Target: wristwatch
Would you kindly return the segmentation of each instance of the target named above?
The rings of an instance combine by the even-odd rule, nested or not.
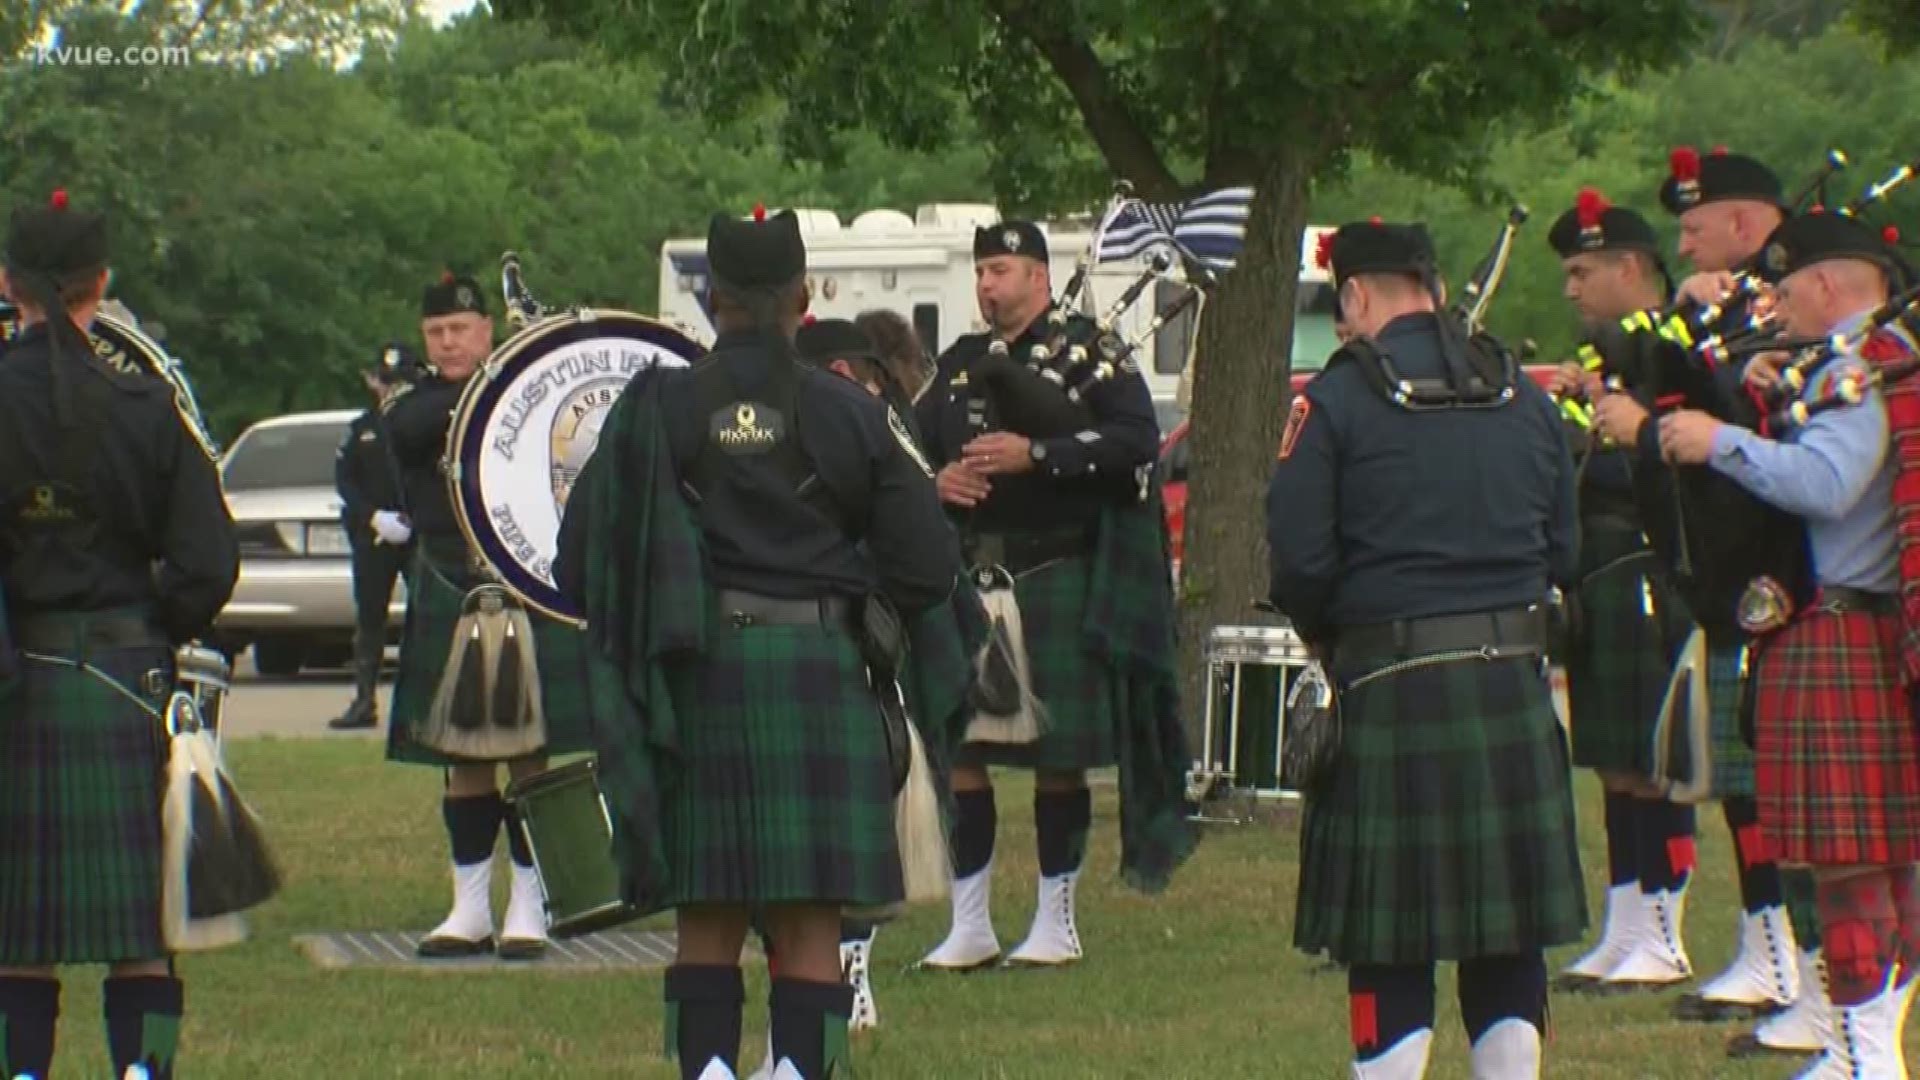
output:
[[[1031,441],[1029,452],[1032,461],[1037,464],[1043,464],[1047,456],[1047,449],[1044,443],[1037,441]]]

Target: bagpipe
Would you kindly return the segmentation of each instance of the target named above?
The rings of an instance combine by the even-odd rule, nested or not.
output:
[[[968,422],[975,436],[994,430],[1012,430],[1034,439],[1068,436],[1092,426],[1095,418],[1086,398],[1098,385],[1135,369],[1134,355],[1166,326],[1200,300],[1218,281],[1212,268],[1171,233],[1160,232],[1142,270],[1096,320],[1079,313],[1107,228],[1133,201],[1129,184],[1121,180],[1077,262],[1073,276],[1048,314],[1045,339],[1031,346],[1024,357],[1015,357],[1005,342],[994,338],[972,377],[985,384],[969,403]],[[1184,287],[1181,295],[1166,304],[1130,338],[1121,333],[1122,320],[1156,282],[1171,281]],[[1170,276],[1177,259],[1183,272],[1180,278]]]

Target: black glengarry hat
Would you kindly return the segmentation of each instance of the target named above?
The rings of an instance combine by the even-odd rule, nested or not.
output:
[[[1769,236],[1758,257],[1758,271],[1763,280],[1773,284],[1802,269],[1833,259],[1858,259],[1876,264],[1897,278],[1905,278],[1908,268],[1898,249],[1899,233],[1891,226],[1877,227],[1846,214],[1815,210],[1786,220]]]
[[[825,319],[806,322],[797,330],[794,341],[796,349],[805,362],[823,367],[835,360],[878,360],[877,350],[869,335],[852,321],[841,319]]]
[[[768,218],[764,206],[756,206],[752,220],[744,220],[725,214],[716,214],[711,218],[707,239],[707,251],[711,275],[718,283],[740,289],[766,289],[783,287],[801,278],[805,273],[806,253],[797,215],[790,209]]]
[[[1612,251],[1642,251],[1658,257],[1660,249],[1659,239],[1648,221],[1634,210],[1611,205],[1598,190],[1588,186],[1579,192],[1574,206],[1559,217],[1549,231],[1548,242],[1563,259],[1587,252]]]
[[[470,277],[457,275],[450,270],[443,272],[440,280],[424,289],[421,312],[422,319],[465,312],[486,315],[487,311],[484,295],[476,281]]]
[[[976,262],[997,256],[1012,255],[1027,257],[1046,264],[1050,259],[1046,237],[1035,223],[1022,220],[1008,220],[989,227],[976,228],[973,245],[973,257]]]
[[[110,257],[106,220],[102,214],[72,208],[65,190],[55,190],[45,205],[19,207],[13,211],[5,244],[4,263],[12,274],[45,276],[58,285],[105,268]]]
[[[1316,252],[1316,264],[1332,273],[1337,288],[1353,276],[1378,273],[1408,274],[1429,281],[1437,276],[1437,257],[1424,223],[1386,223],[1377,217],[1368,221],[1344,224],[1335,231],[1321,235]]]
[[[1762,202],[1786,209],[1783,200],[1783,187],[1777,175],[1765,165],[1750,156],[1729,153],[1724,147],[1717,148],[1703,159],[1693,147],[1678,147],[1669,154],[1669,173],[1660,190],[1660,202],[1672,214],[1679,215],[1695,207],[1713,202],[1741,200]]]

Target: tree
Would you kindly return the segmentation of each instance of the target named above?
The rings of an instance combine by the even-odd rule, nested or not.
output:
[[[420,17],[421,0],[149,0],[127,5],[96,0],[19,0],[0,6],[0,60],[19,57],[43,42],[61,44],[59,29],[89,15],[121,16],[153,45],[186,49],[195,63],[242,63],[261,65],[286,55],[304,55],[342,61],[358,53],[369,42],[390,39],[408,20]]]
[[[686,100],[716,118],[732,115],[771,94],[793,104],[785,142],[799,156],[817,154],[829,133],[862,125],[905,147],[937,147],[965,116],[989,136],[993,180],[1007,210],[1080,210],[1097,200],[1110,175],[1127,179],[1144,198],[1173,199],[1236,183],[1254,185],[1244,251],[1205,308],[1193,389],[1193,443],[1181,619],[1190,693],[1198,684],[1197,646],[1211,625],[1246,621],[1248,601],[1266,578],[1261,506],[1286,407],[1296,273],[1310,194],[1317,182],[1339,177],[1359,150],[1419,176],[1458,182],[1484,164],[1491,125],[1503,119],[1552,119],[1597,70],[1628,73],[1680,56],[1699,25],[1689,0],[1354,0],[1334,5],[1278,0],[927,0],[919,5],[860,0],[495,0],[495,11],[508,18],[535,17],[618,50],[658,56]]]

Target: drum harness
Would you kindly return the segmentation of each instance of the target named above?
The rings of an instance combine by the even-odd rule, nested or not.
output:
[[[1511,352],[1485,333],[1469,333],[1443,313],[1439,317],[1443,374],[1440,378],[1408,379],[1396,368],[1389,354],[1369,339],[1357,337],[1345,344],[1326,364],[1329,370],[1342,361],[1356,363],[1369,386],[1387,402],[1411,414],[1463,409],[1491,410],[1505,407],[1515,399],[1520,375],[1518,361]],[[1397,620],[1367,628],[1367,637],[1392,635],[1393,651],[1404,657],[1366,671],[1343,684],[1341,693],[1352,692],[1372,682],[1419,668],[1478,660],[1484,662],[1538,656],[1545,663],[1542,634],[1522,632],[1513,636],[1534,639],[1517,644],[1496,644],[1414,651],[1415,624],[1455,624],[1478,619],[1501,638],[1516,613],[1503,611]],[[1530,607],[1521,614],[1530,620],[1540,609]],[[1334,648],[1336,656],[1343,643],[1336,637]]]

